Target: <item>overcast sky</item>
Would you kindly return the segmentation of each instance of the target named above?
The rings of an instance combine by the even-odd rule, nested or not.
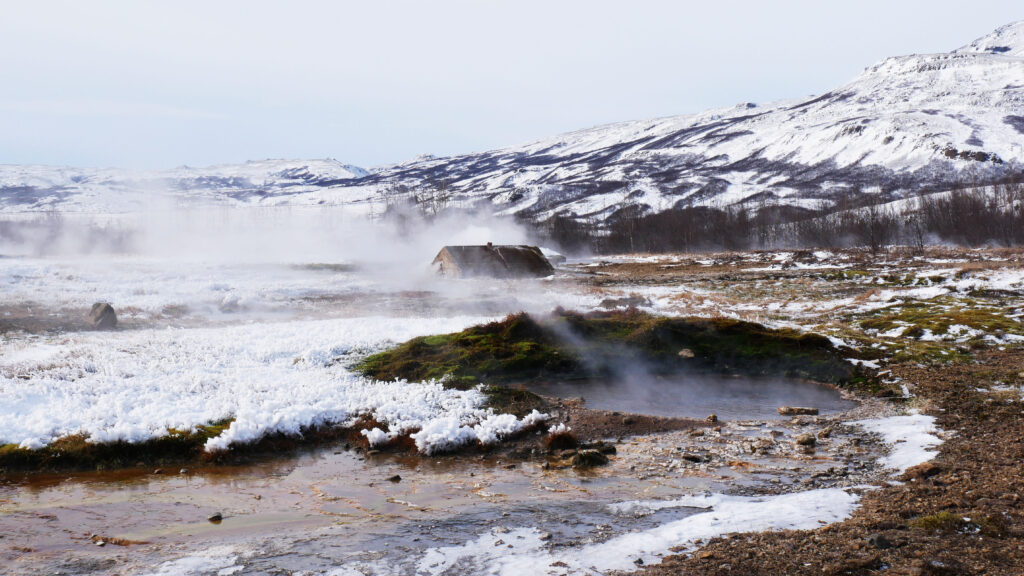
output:
[[[745,101],[762,102],[824,92],[855,77],[864,68],[889,55],[949,51],[1014,20],[1024,19],[1023,1],[752,1],[494,1],[228,2],[166,2],[3,2],[0,6],[0,162],[158,168],[273,158],[332,158],[367,167],[406,160],[423,153],[445,155],[523,143],[566,131],[610,122],[691,113]]]

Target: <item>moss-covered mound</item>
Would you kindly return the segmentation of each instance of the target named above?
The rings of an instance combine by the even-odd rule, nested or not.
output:
[[[546,317],[536,318],[523,314],[512,315],[502,321],[473,327],[458,333],[417,338],[364,360],[357,368],[366,375],[380,379],[405,378],[411,380],[447,377],[454,386],[494,383],[522,382],[547,378],[590,378],[610,376],[622,369],[638,367],[660,373],[690,370],[744,374],[800,377],[845,384],[855,376],[851,365],[843,360],[825,337],[787,329],[773,330],[758,324],[731,319],[677,318],[658,317],[633,309],[624,311],[595,312],[584,314],[559,310]]]
[[[170,430],[166,435],[135,443],[123,441],[99,443],[91,442],[85,434],[64,436],[39,449],[24,449],[15,444],[0,445],[0,480],[7,474],[85,470],[111,470],[140,467],[165,467],[181,465],[199,465],[242,462],[267,457],[278,457],[282,454],[327,443],[345,442],[364,448],[369,448],[361,430],[385,426],[375,421],[365,418],[348,427],[327,425],[302,429],[299,435],[276,433],[264,436],[253,442],[232,445],[231,450],[205,451],[206,441],[221,435],[234,419],[227,419],[204,425],[199,425],[188,431]]]
[[[104,443],[90,442],[87,436],[79,434],[63,437],[40,449],[24,449],[15,444],[0,445],[0,469],[11,471],[30,470],[118,469],[140,465],[165,465],[195,461],[203,457],[205,444],[208,439],[218,436],[230,425],[230,419],[206,425],[197,426],[191,431],[171,430],[167,435],[142,442],[132,443],[123,441]]]

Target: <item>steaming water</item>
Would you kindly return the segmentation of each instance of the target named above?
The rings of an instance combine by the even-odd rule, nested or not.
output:
[[[840,412],[852,408],[854,403],[842,398],[838,390],[822,385],[797,379],[774,379],[685,374],[665,377],[638,375],[612,380],[555,382],[532,385],[528,389],[540,394],[557,397],[583,397],[587,408],[666,417],[684,417],[703,418],[712,412],[721,418],[742,420],[780,418],[777,409],[781,406],[803,406],[816,407],[823,414]]]

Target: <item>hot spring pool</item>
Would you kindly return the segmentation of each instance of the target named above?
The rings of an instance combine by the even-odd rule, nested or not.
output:
[[[804,380],[781,378],[758,378],[700,374],[657,376],[646,374],[599,380],[560,381],[530,384],[524,388],[539,394],[563,398],[582,397],[587,408],[666,417],[703,418],[714,412],[719,418],[744,420],[782,418],[776,410],[781,406],[797,406],[818,408],[821,414],[836,413],[852,408],[856,403],[842,398],[839,391],[828,386]]]

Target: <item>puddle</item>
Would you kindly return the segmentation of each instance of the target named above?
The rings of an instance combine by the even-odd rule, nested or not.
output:
[[[677,375],[661,377],[644,374],[612,380],[569,381],[532,384],[526,388],[538,394],[563,398],[582,397],[587,408],[664,417],[703,418],[712,413],[723,419],[736,420],[757,420],[782,418],[776,410],[781,406],[804,406],[818,408],[821,414],[837,413],[853,408],[857,403],[842,398],[840,392],[828,386],[797,379],[736,377],[716,375]]]

